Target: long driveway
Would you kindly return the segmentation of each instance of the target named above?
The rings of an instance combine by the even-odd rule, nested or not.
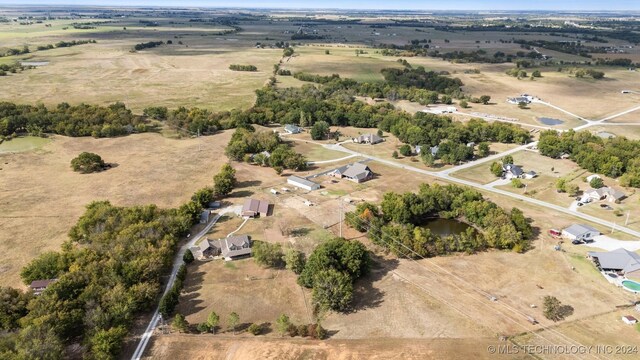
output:
[[[237,205],[231,207],[223,208],[218,213],[203,230],[194,236],[191,237],[189,241],[182,246],[174,257],[173,266],[170,276],[163,293],[163,296],[167,294],[175,282],[177,273],[183,262],[182,258],[187,249],[194,246],[199,239],[203,238],[216,223],[222,215],[229,213],[239,213],[239,209]],[[159,312],[159,304],[142,336],[134,353],[131,360],[140,360],[156,327],[161,318],[161,314]]]

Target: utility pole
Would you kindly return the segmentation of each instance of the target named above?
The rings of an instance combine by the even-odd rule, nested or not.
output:
[[[629,225],[628,224],[630,214],[630,210],[628,210],[627,215],[625,222],[625,226]]]

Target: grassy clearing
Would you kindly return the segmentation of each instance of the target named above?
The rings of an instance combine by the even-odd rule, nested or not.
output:
[[[41,148],[50,142],[50,140],[45,138],[30,136],[21,137],[15,138],[9,141],[5,141],[2,143],[0,143],[0,154],[5,153],[21,152],[35,150]]]

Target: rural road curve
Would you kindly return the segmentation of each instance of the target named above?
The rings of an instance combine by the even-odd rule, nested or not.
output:
[[[450,176],[448,173],[459,170],[465,165],[439,172],[430,171],[403,164],[393,161],[357,152],[338,145],[324,145],[333,150],[341,151],[365,157],[384,164],[422,174],[431,176],[471,187],[480,189],[495,193],[554,210],[576,217],[610,228],[616,227],[617,230],[640,238],[640,232],[609,222],[593,216],[577,212],[564,207],[549,203],[536,199],[513,193],[486,185],[479,184]],[[491,160],[522,149],[534,143],[532,143],[498,154],[472,162],[474,165]]]
[[[195,245],[196,242],[207,234],[210,229],[215,225],[222,215],[229,213],[238,213],[239,209],[238,206],[223,208],[218,213],[204,229],[194,236],[180,248],[174,258],[173,267],[168,281],[163,292],[163,296],[167,294],[173,285],[178,271],[183,262],[182,258],[187,249]],[[134,353],[131,358],[133,360],[137,360],[141,359],[150,339],[161,317],[158,304],[150,321],[138,344]]]

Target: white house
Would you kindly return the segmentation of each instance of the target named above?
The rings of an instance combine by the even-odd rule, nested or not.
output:
[[[622,320],[625,324],[632,325],[637,323],[638,321],[636,318],[630,315],[625,315],[627,316],[622,316]]]
[[[304,178],[293,175],[287,179],[287,183],[294,186],[310,191],[319,189],[320,185]]]
[[[584,224],[574,224],[569,227],[562,230],[562,237],[566,238],[572,241],[575,240],[589,242],[593,241],[595,237],[602,234],[596,229],[588,225]]]
[[[286,124],[284,128],[285,132],[289,133],[290,134],[297,134],[301,132],[302,130],[303,129],[297,126],[298,125],[290,124]]]
[[[523,172],[522,168],[516,165],[510,164],[504,164],[503,167],[504,175],[506,179],[520,178],[523,177],[524,172]]]

